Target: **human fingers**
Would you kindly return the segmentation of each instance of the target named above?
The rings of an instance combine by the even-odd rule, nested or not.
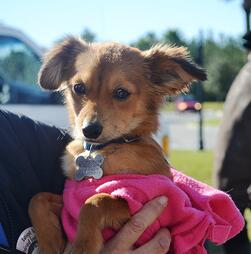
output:
[[[156,254],[163,254],[167,253],[170,247],[171,240],[171,236],[169,231],[165,228],[163,228],[155,235],[156,236],[144,245],[137,249],[131,252],[131,254],[143,254],[147,253]]]
[[[138,213],[134,215],[131,219],[117,234],[105,247],[103,253],[111,253],[111,250],[117,250],[117,253],[125,253],[131,249],[134,244],[147,227],[151,225],[158,217],[167,205],[167,197],[161,196],[150,201],[146,204],[143,207]]]

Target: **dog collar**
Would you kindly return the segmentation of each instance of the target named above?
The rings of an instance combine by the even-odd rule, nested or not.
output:
[[[124,136],[119,138],[111,140],[108,142],[102,144],[94,145],[89,143],[85,143],[84,146],[85,150],[89,152],[89,154],[86,158],[83,154],[83,153],[79,155],[76,159],[77,171],[76,169],[75,176],[75,180],[80,181],[84,179],[84,178],[88,178],[90,177],[96,179],[100,179],[103,175],[103,171],[102,167],[105,159],[103,155],[99,154],[94,157],[93,151],[96,151],[101,149],[105,147],[110,144],[118,144],[129,143],[134,142],[140,139],[139,137],[135,136]]]
[[[108,142],[96,145],[94,144],[88,143],[84,143],[84,149],[88,151],[94,151],[103,149],[105,147],[110,144],[116,144],[131,143],[139,140],[141,138],[137,136],[122,136],[122,137],[108,141]]]

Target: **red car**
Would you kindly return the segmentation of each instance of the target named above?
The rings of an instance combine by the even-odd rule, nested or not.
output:
[[[197,111],[201,110],[202,106],[200,102],[196,101],[194,97],[191,95],[181,95],[183,96],[179,96],[175,102],[175,106],[177,111],[181,112],[188,111]]]

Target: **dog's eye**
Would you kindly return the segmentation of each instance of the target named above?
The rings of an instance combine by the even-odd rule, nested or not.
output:
[[[130,95],[130,94],[127,90],[120,88],[118,89],[116,89],[113,93],[113,97],[118,100],[126,100]]]
[[[73,90],[76,94],[80,95],[84,95],[86,92],[86,87],[84,83],[78,83],[73,86]]]

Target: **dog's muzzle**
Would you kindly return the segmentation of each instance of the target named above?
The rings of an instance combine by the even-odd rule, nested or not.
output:
[[[88,138],[89,139],[97,139],[100,135],[101,134],[103,129],[102,125],[99,122],[89,123],[86,127],[85,126],[82,130],[84,137]]]

